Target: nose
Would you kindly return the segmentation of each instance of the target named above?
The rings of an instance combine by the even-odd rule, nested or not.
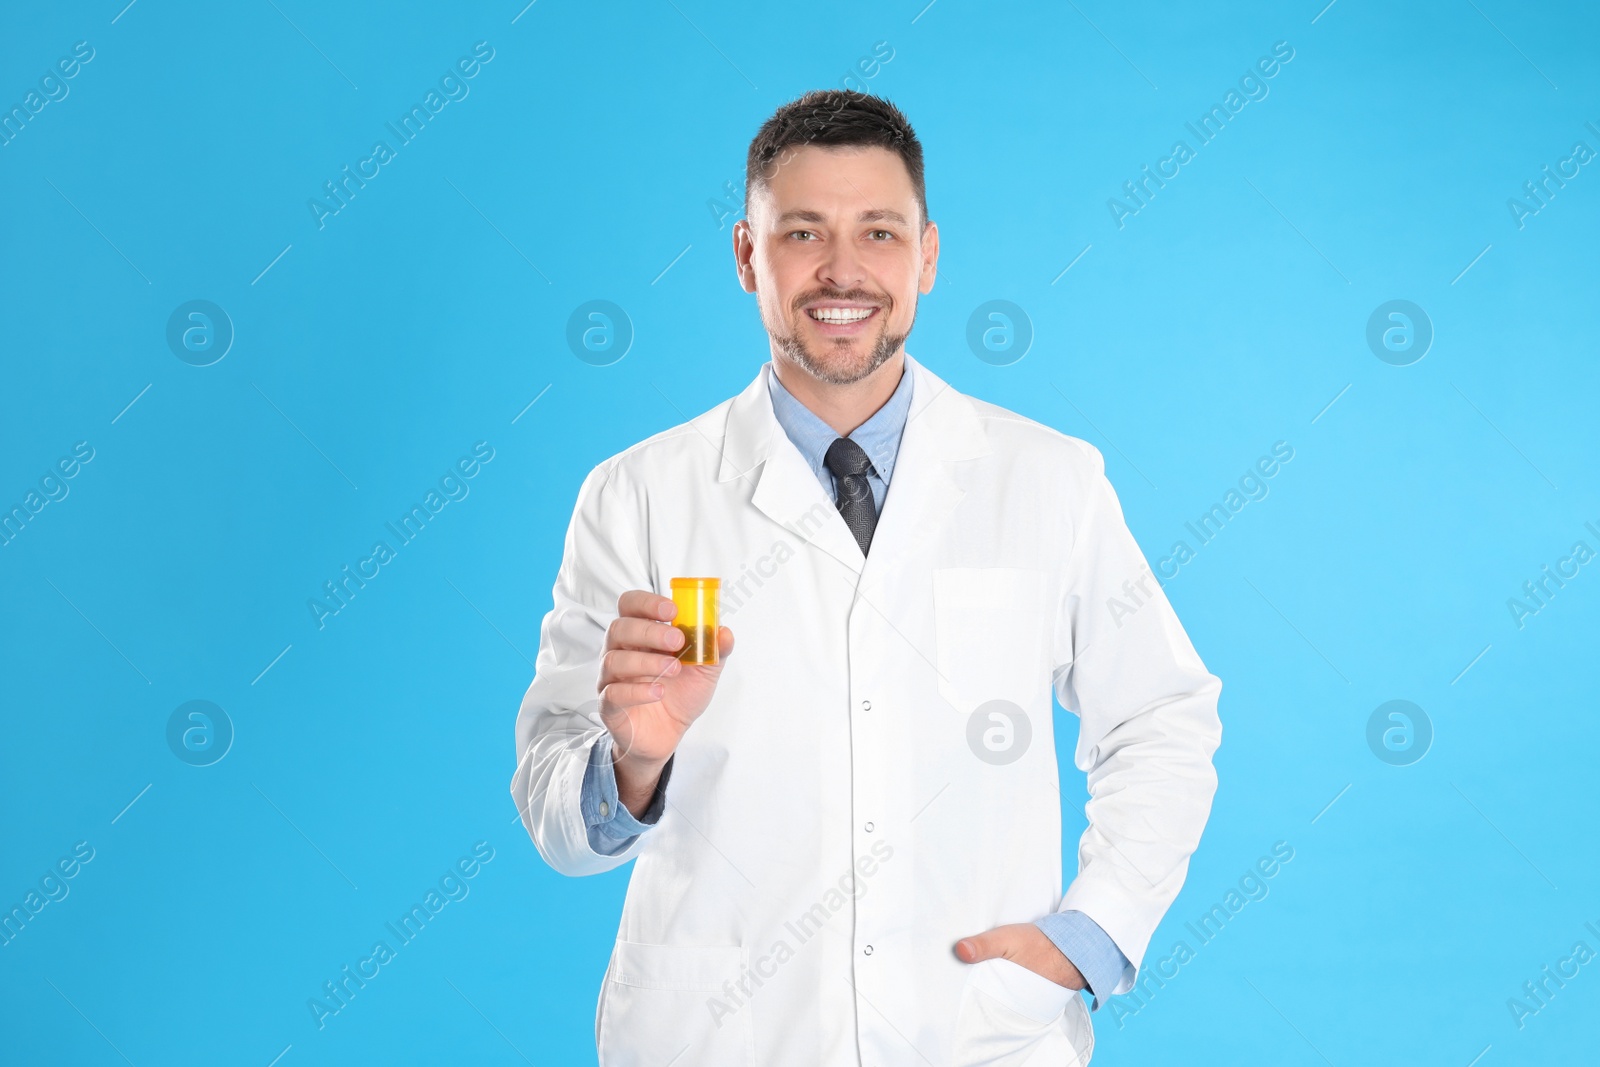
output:
[[[830,243],[827,254],[818,269],[818,280],[824,285],[841,290],[863,288],[867,277],[865,269],[854,242],[847,239]]]

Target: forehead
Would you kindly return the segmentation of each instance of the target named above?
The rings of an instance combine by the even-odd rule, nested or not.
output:
[[[780,212],[801,210],[833,215],[853,215],[872,210],[893,210],[912,220],[919,214],[916,196],[907,167],[898,154],[878,146],[792,146],[779,152],[764,181],[753,193],[752,201],[763,202]]]

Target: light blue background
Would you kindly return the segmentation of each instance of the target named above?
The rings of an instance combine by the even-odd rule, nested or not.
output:
[[[1505,1002],[1600,925],[1600,865],[1594,849],[1600,564],[1591,563],[1519,630],[1505,603],[1581,538],[1598,550],[1596,351],[1600,164],[1590,164],[1519,231],[1505,203],[1580,140],[1600,151],[1595,8],[1496,1],[1179,4],[832,3],[768,11],[705,0],[372,5],[99,1],[0,14],[0,103],[9,110],[80,39],[96,56],[0,153],[0,289],[4,294],[0,501],[9,510],[80,439],[96,456],[0,555],[5,622],[0,901],[8,909],[81,839],[96,856],[0,955],[7,1063],[592,1063],[594,1006],[628,873],[571,881],[543,868],[509,801],[512,733],[578,484],[594,463],[739,391],[768,354],[751,298],[738,289],[712,202],[740,183],[747,140],[777,104],[840,79],[881,40],[894,52],[867,85],[905,107],[923,140],[945,258],[909,348],[955,386],[1083,438],[1103,449],[1130,526],[1154,562],[1278,440],[1295,458],[1167,587],[1193,642],[1224,685],[1217,804],[1184,890],[1151,945],[1156,960],[1278,840],[1296,850],[1269,888],[1132,1016],[1099,1012],[1096,1063],[1545,1064],[1593,1056],[1600,962],[1591,962],[1519,1030]],[[320,1032],[305,1004],[480,840],[496,851],[471,886]],[[496,51],[469,87],[320,231],[306,203],[482,39]],[[1280,40],[1296,50],[1268,88],[1120,231],[1105,205]],[[305,605],[481,439],[496,458],[321,631]],[[1437,334],[1425,359],[1404,368],[1379,361],[1363,339],[1370,312],[1397,297],[1423,306]],[[591,298],[623,306],[637,334],[626,359],[595,368],[567,349],[567,315]],[[167,317],[191,298],[223,306],[237,333],[226,359],[197,369],[167,349]],[[1036,335],[1025,359],[996,368],[966,348],[967,316],[991,298],[1024,307]],[[167,748],[167,717],[195,698],[220,704],[237,732],[224,760],[196,769]],[[1368,715],[1391,698],[1421,705],[1437,734],[1420,763],[1390,767],[1366,745]],[[1082,829],[1081,777],[1066,763],[1066,853]]]

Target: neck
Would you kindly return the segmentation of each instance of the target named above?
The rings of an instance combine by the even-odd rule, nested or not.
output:
[[[779,381],[792,395],[843,438],[864,423],[886,403],[898,387],[905,369],[903,348],[866,377],[846,385],[820,381],[785,353],[774,350],[772,364]]]

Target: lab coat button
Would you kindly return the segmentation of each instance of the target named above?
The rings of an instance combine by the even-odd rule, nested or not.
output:
[[[869,833],[873,832],[874,828],[874,822],[869,821],[864,824],[864,830]]]
[[[873,954],[873,946],[869,945],[866,945],[863,950],[864,954],[865,955],[869,956]]]
[[[863,700],[861,704],[862,711],[871,711],[871,704],[870,700]]]

